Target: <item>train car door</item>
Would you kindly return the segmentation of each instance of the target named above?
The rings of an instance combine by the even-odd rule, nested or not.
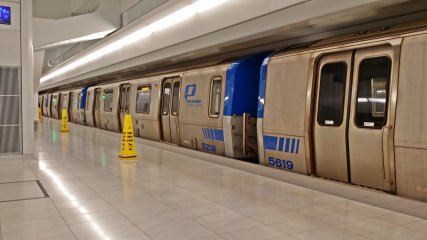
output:
[[[390,88],[392,79],[391,77],[394,54],[392,47],[378,47],[359,50],[355,52],[352,99],[349,129],[349,142],[351,179],[352,183],[384,190],[389,192],[391,189],[390,175],[394,175],[394,170],[391,170],[390,160],[393,159],[394,151],[393,142],[393,134],[389,134],[391,125],[394,125],[394,114],[388,114],[395,111],[389,109],[390,92],[396,93],[397,89]],[[397,75],[393,81],[397,81]]]
[[[393,54],[392,49],[385,47],[358,50],[354,52],[343,52],[324,56],[318,61],[317,84],[317,92],[315,114],[313,121],[315,172],[319,176],[383,190],[390,191],[390,172],[388,156],[388,141],[383,140],[390,121],[387,115],[390,78]]]
[[[63,95],[64,94],[60,93],[59,92],[57,100],[58,102],[57,106],[58,118],[59,119],[61,120],[62,118],[62,108],[63,110],[62,101],[63,103],[62,99]]]
[[[120,95],[119,106],[120,104],[119,113],[120,131],[124,130],[123,129],[124,117],[125,114],[129,114],[130,98],[130,93],[131,85],[129,84],[122,84],[120,87]]]
[[[173,78],[168,78],[163,82],[162,95],[161,119],[162,127],[162,141],[177,144],[179,144],[179,132],[178,123],[179,107],[180,85],[180,77]]]
[[[173,79],[172,92],[171,106],[170,117],[170,121],[169,121],[171,133],[172,143],[175,144],[179,145],[180,141],[179,130],[179,116],[178,118],[179,113],[180,93],[180,89],[181,79],[178,77]]]
[[[74,96],[74,92],[72,91],[69,93],[70,97],[69,104],[68,113],[68,117],[70,122],[74,122],[73,116]]]
[[[321,58],[318,63],[317,84],[317,101],[314,121],[314,150],[316,164],[315,165],[316,175],[344,182],[349,182],[347,170],[348,166],[347,159],[346,139],[348,106],[349,84],[351,78],[352,52],[349,52],[327,55]]]
[[[95,127],[100,128],[101,128],[100,109],[100,102],[101,92],[101,88],[96,88],[94,91],[94,100],[93,113],[94,123]]]

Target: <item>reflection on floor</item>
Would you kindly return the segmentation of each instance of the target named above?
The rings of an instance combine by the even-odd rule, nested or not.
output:
[[[122,162],[117,159],[120,143],[119,137],[91,129],[71,126],[71,132],[65,135],[59,132],[59,122],[46,119],[37,132],[36,157],[21,159],[0,159],[0,182],[40,180],[50,198],[0,203],[0,224],[1,240],[22,239],[85,239],[128,239],[179,240],[183,239],[218,240],[231,239],[251,240],[324,239],[427,239],[427,221],[425,220],[297,186],[250,173],[211,163],[146,145],[137,144],[139,160]]]

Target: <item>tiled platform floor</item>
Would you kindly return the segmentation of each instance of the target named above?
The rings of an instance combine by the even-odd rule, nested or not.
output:
[[[362,240],[367,239],[422,239],[427,240],[427,221],[414,217],[308,189],[261,176],[141,144],[136,145],[141,159],[135,162],[121,162],[117,160],[120,138],[116,136],[91,129],[72,126],[70,134],[60,134],[58,121],[46,119],[37,133],[36,157],[20,160],[3,158],[0,162],[0,182],[31,180],[39,179],[51,198],[0,203],[0,240],[65,239],[80,239],[84,240],[99,239],[133,239],[174,240],[189,239],[212,240],[239,240],[344,239]]]

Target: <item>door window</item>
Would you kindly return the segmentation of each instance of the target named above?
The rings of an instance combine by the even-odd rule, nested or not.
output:
[[[171,90],[171,83],[167,82],[164,85],[163,89],[162,106],[162,114],[164,115],[168,115],[169,113],[170,96]]]
[[[359,66],[359,73],[357,97],[355,122],[358,127],[367,128],[382,128],[387,123],[387,113],[388,99],[389,85],[391,70],[391,59],[386,56],[382,57],[368,58],[362,61]]]
[[[179,100],[180,86],[180,82],[176,82],[173,84],[173,88],[172,105],[172,109],[171,114],[175,116],[178,115],[179,107]]]
[[[335,63],[330,63],[326,64],[322,67],[320,79],[319,99],[318,104],[318,111],[317,120],[319,125],[326,126],[339,126],[342,124],[346,85],[347,66],[345,62],[339,62]]]
[[[104,90],[103,101],[104,99],[104,111],[107,112],[112,112],[113,106],[113,92],[115,92],[111,89],[106,89],[108,90]]]
[[[211,92],[210,107],[209,116],[212,117],[218,117],[220,113],[221,99],[222,83],[222,79],[213,79],[212,83],[211,84]]]
[[[136,108],[136,112],[138,113],[149,114],[150,110],[151,94],[151,86],[138,86],[137,91]]]

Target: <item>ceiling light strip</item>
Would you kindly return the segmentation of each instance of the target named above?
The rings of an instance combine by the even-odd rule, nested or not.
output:
[[[117,40],[88,55],[66,65],[44,76],[40,79],[40,83],[46,81],[70,71],[95,60],[110,53],[114,52],[126,46],[141,40],[151,35],[152,33],[163,30],[192,17],[198,13],[201,13],[214,8],[230,0],[199,0],[181,9],[176,11],[165,17],[147,26],[141,28],[136,31]]]

